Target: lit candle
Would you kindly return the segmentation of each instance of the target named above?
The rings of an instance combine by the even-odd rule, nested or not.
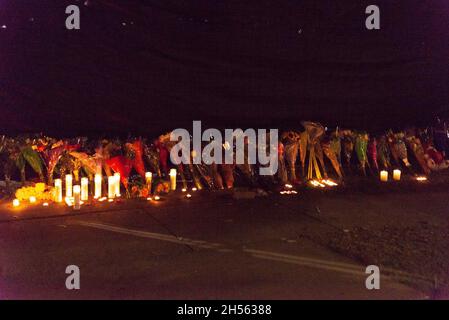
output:
[[[189,199],[193,196],[192,195],[188,193],[187,195],[186,193],[186,198]]]
[[[176,190],[176,179],[177,173],[176,169],[170,169],[170,173],[169,173],[171,185],[171,189],[172,191]]]
[[[73,176],[71,174],[67,174],[65,177],[66,196],[67,197],[72,197],[72,188]]]
[[[115,184],[116,179],[115,176],[109,176],[108,179],[108,198],[112,199],[113,198],[115,197],[116,191],[116,182]]]
[[[71,197],[65,197],[65,201],[67,205],[68,206],[72,206],[73,204],[73,198]]]
[[[148,191],[148,193],[151,193],[152,181],[152,172],[146,172],[145,174],[145,178]]]
[[[36,197],[34,196],[30,196],[29,199],[30,204],[31,203],[35,203],[36,201]]]
[[[382,170],[380,173],[380,180],[383,182],[387,182],[388,180],[388,171]]]
[[[154,198],[155,201],[159,201],[160,199],[160,198],[157,194]]]
[[[401,170],[396,169],[396,170],[393,171],[393,180],[398,181],[401,179]]]
[[[54,201],[57,202],[62,202],[63,198],[62,197],[62,180],[60,179],[55,179],[54,184],[55,184],[54,195]]]
[[[82,179],[81,177],[81,200],[83,201],[87,201],[88,199],[88,186],[89,182],[87,177],[83,177]]]
[[[74,207],[75,210],[79,210],[81,205],[81,198],[80,194],[81,190],[80,185],[74,185],[73,188]]]
[[[18,199],[14,199],[12,203],[14,207],[18,207],[20,205],[20,201]]]
[[[102,193],[102,175],[100,174],[95,174],[94,181],[95,184],[94,197],[95,198],[97,199],[101,197]]]
[[[115,174],[114,172],[115,182],[115,195],[116,197],[120,197],[120,173],[116,172]]]

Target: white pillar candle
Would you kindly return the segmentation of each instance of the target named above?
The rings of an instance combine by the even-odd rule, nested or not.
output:
[[[73,188],[73,195],[74,203],[73,201],[74,208],[75,210],[79,210],[81,205],[81,197],[80,192],[81,190],[80,185],[74,185]]]
[[[398,181],[401,179],[401,170],[396,169],[396,170],[393,171],[393,180]]]
[[[170,169],[170,173],[169,173],[171,185],[171,189],[172,191],[176,190],[176,179],[177,173],[176,169]]]
[[[71,174],[67,174],[65,177],[66,196],[67,197],[72,197],[72,188],[73,176]]]
[[[152,183],[152,172],[146,172],[145,175],[146,184],[148,191],[148,193],[151,193]]]
[[[116,182],[115,184],[116,179],[115,176],[109,176],[108,179],[108,198],[111,199],[115,197],[116,193]]]
[[[82,179],[81,177],[81,200],[83,201],[87,201],[88,199],[88,186],[89,182],[87,177],[83,177]]]
[[[55,179],[54,183],[55,187],[54,192],[54,201],[57,202],[62,202],[63,199],[62,194],[62,180],[60,179]]]
[[[380,173],[380,180],[383,182],[387,182],[388,180],[388,171],[382,170]]]
[[[100,174],[95,174],[94,180],[95,186],[94,198],[99,199],[97,198],[101,198],[102,192],[102,175]]]
[[[115,195],[116,197],[120,197],[120,173],[116,172],[115,174],[114,172],[115,182]]]

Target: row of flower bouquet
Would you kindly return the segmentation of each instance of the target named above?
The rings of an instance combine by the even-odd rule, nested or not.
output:
[[[4,178],[4,185],[6,192],[14,192],[14,180],[18,180],[25,186],[29,180],[39,184],[40,193],[35,190],[21,190],[25,194],[36,192],[46,198],[44,185],[52,186],[55,177],[63,177],[67,174],[73,174],[74,180],[79,181],[81,177],[87,177],[91,182],[95,174],[99,173],[106,177],[119,172],[122,185],[129,197],[147,196],[151,190],[157,193],[169,191],[169,168],[177,168],[178,179],[183,189],[191,185],[199,189],[216,189],[233,188],[235,184],[242,185],[267,187],[286,184],[295,184],[301,181],[327,179],[330,174],[341,181],[347,174],[375,175],[380,170],[401,167],[413,174],[429,174],[449,167],[449,161],[445,159],[443,152],[435,149],[429,130],[411,129],[398,132],[388,131],[379,135],[371,135],[367,132],[337,128],[330,131],[317,122],[302,122],[303,130],[284,131],[280,136],[278,147],[278,170],[274,176],[258,176],[257,164],[249,164],[246,158],[245,164],[189,164],[173,165],[170,161],[170,151],[174,144],[169,138],[169,133],[152,140],[141,138],[117,139],[90,139],[83,137],[67,139],[57,139],[40,134],[14,137],[0,136],[0,170]],[[145,179],[145,172],[153,172],[152,186],[148,188]]]

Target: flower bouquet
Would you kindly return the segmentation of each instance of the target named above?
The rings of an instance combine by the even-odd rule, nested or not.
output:
[[[338,126],[335,131],[331,133],[330,138],[330,148],[336,156],[341,170],[341,148],[342,150],[341,143],[341,135],[339,131]]]
[[[427,175],[430,174],[430,169],[427,164],[427,162],[425,156],[425,152],[420,140],[420,139],[415,136],[407,136],[405,139],[409,148],[413,153],[423,172],[423,173]]]
[[[379,169],[378,163],[377,159],[378,157],[377,148],[377,140],[374,136],[369,142],[368,144],[367,151],[368,157],[372,164],[372,166],[378,173]]]
[[[407,150],[405,142],[405,133],[401,132],[394,134],[390,131],[388,135],[388,139],[390,146],[391,152],[395,160],[399,165],[400,161],[402,161],[405,165],[408,168],[412,167],[408,160],[407,154]]]
[[[389,146],[387,141],[387,137],[384,135],[382,135],[379,140],[377,144],[377,157],[383,169],[389,169],[391,165],[390,162],[390,153]]]
[[[132,167],[132,160],[129,158],[125,156],[121,155],[119,155],[106,160],[106,164],[115,172],[118,172],[120,175],[120,179],[126,190],[128,190],[128,180]]]
[[[92,180],[93,175],[98,172],[98,165],[96,160],[94,156],[89,156],[87,153],[83,152],[72,151],[72,152],[68,153],[75,159],[76,163],[76,167],[78,168],[82,167],[86,172],[89,177],[90,180]],[[75,180],[78,181],[78,177],[76,176],[79,174],[76,174]]]
[[[234,180],[235,182],[234,175],[234,164],[223,164],[219,166],[219,168],[220,170],[225,184],[227,189],[232,189],[234,186]]]
[[[154,173],[159,177],[161,176],[160,163],[159,154],[155,146],[153,145],[148,145],[146,142],[143,146],[143,148],[144,156],[147,162],[150,167],[150,171]]]
[[[284,146],[282,142],[279,142],[278,145],[278,178],[281,184],[283,185],[287,183],[288,182],[287,173],[284,156],[285,152]]]
[[[365,132],[359,132],[355,134],[355,145],[354,145],[356,152],[356,154],[360,164],[360,168],[363,175],[366,175],[366,169],[365,169],[367,162],[367,149],[369,137],[367,133]]]
[[[301,122],[307,133],[307,143],[309,155],[308,169],[307,174],[307,179],[312,181],[315,171],[315,175],[317,179],[321,180],[322,178],[317,159],[317,157],[322,165],[322,169],[324,170],[324,163],[322,154],[323,154],[320,144],[320,140],[323,135],[325,131],[323,126],[321,124],[312,122]]]
[[[321,148],[322,150],[326,156],[330,161],[335,171],[340,179],[343,177],[340,163],[338,160],[338,158],[333,149],[331,146],[331,138],[330,138],[325,137],[321,142]]]
[[[16,164],[19,169],[21,176],[22,183],[24,183],[26,179],[25,174],[25,167],[28,163],[35,173],[38,174],[40,181],[44,181],[43,166],[43,162],[38,152],[34,150],[31,145],[27,145],[21,148],[20,153],[16,161]]]
[[[294,131],[289,131],[282,134],[281,139],[284,145],[284,152],[288,170],[287,171],[289,175],[289,181],[295,184],[298,180],[296,174],[296,163],[300,146],[300,142],[301,138],[300,134]]]
[[[145,168],[143,160],[143,148],[141,140],[135,140],[134,142],[125,144],[126,152],[126,156],[131,159],[132,163],[132,166],[141,177],[145,177]]]
[[[44,159],[47,170],[47,183],[50,185],[54,184],[53,183],[53,177],[55,169],[56,166],[65,151],[65,146],[60,144],[53,146],[42,151],[41,153]]]
[[[343,153],[347,167],[348,167],[349,170],[351,166],[351,160],[352,154],[354,150],[354,135],[352,131],[350,130],[344,130],[340,133],[342,134],[342,139]]]

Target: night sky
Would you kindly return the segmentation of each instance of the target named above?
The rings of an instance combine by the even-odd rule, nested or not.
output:
[[[177,127],[191,128],[191,120],[202,120],[205,127],[252,127],[299,128],[300,120],[316,120],[330,126],[338,125],[375,130],[429,122],[435,113],[449,109],[449,0],[342,1],[300,0],[292,1],[197,1],[171,0],[155,1],[121,0],[82,0],[0,0],[0,133],[44,132],[52,135],[135,134],[156,135]],[[65,6],[76,3],[81,8],[81,30],[66,30],[65,25]],[[381,30],[369,31],[365,28],[365,7],[370,4],[379,5],[381,12]]]

